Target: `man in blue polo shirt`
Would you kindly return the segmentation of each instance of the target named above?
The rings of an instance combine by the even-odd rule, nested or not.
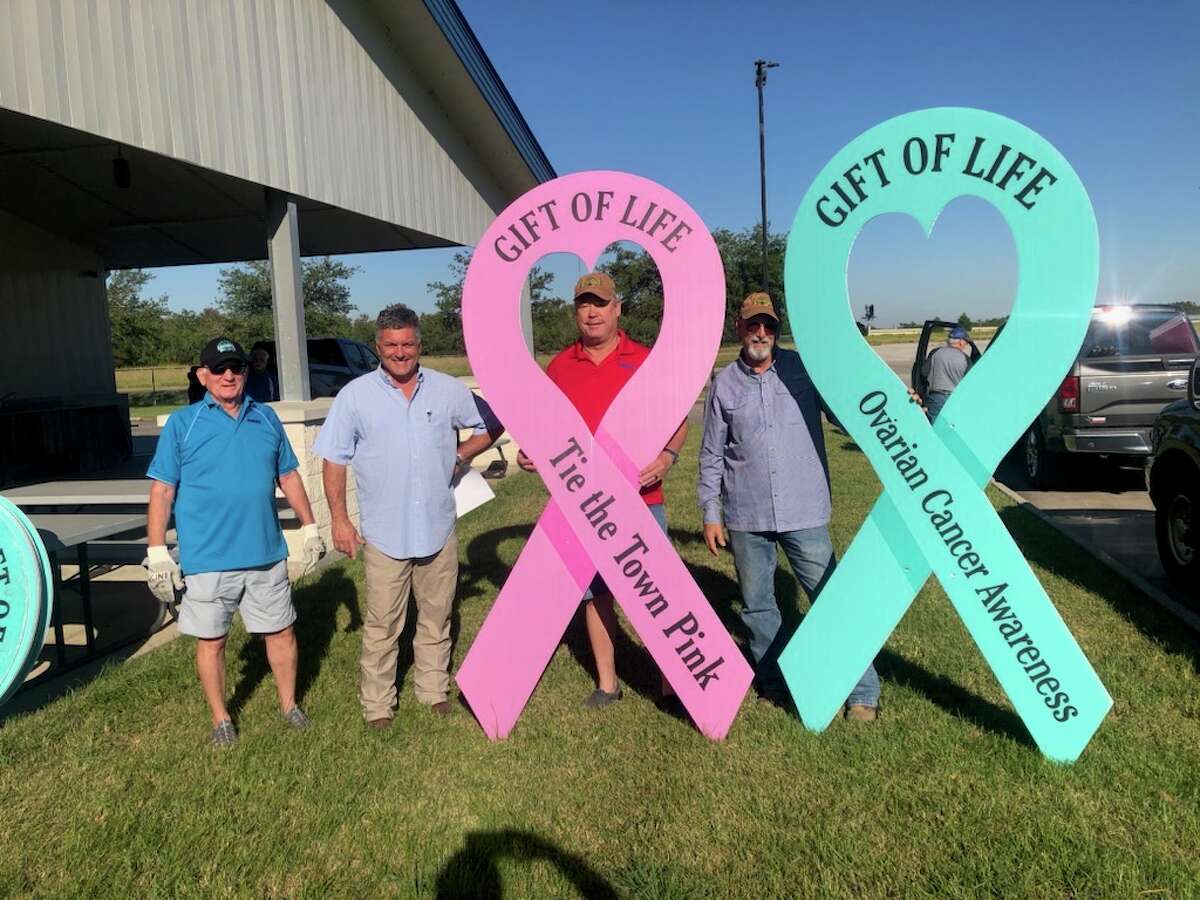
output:
[[[213,719],[212,744],[222,746],[236,742],[237,735],[225,704],[225,643],[233,615],[239,608],[247,631],[263,634],[285,722],[297,729],[308,727],[308,718],[295,702],[297,647],[293,626],[295,619],[286,564],[287,549],[278,520],[274,496],[276,482],[302,523],[306,571],[311,570],[325,551],[298,469],[298,463],[275,411],[245,395],[248,359],[237,342],[217,337],[203,348],[200,363],[207,392],[201,400],[169,416],[147,474],[152,480],[148,516],[148,581],[151,589],[163,602],[173,602],[175,590],[184,590],[179,616],[180,633],[197,637],[197,670]],[[173,561],[165,545],[165,532],[174,505],[180,562]]]
[[[471,391],[457,379],[419,365],[421,342],[418,314],[399,304],[382,309],[375,326],[380,368],[350,381],[337,395],[312,450],[324,458],[323,483],[330,508],[335,548],[353,558],[363,546],[367,600],[362,643],[360,697],[366,725],[379,730],[391,726],[397,697],[398,638],[404,627],[410,594],[416,598],[417,622],[412,648],[416,698],[439,715],[449,715],[450,616],[457,583],[458,553],[455,531],[456,507],[451,485],[457,471],[492,443]],[[361,536],[348,517],[346,505],[346,466],[353,465],[361,520]],[[458,446],[457,429],[472,428],[474,434]]]

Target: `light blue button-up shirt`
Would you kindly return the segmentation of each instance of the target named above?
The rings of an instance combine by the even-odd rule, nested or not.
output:
[[[381,368],[352,380],[339,392],[313,446],[313,453],[335,463],[352,466],[357,492],[362,537],[393,559],[426,558],[440,551],[454,528],[457,510],[450,485],[454,470],[458,428],[472,428],[476,434],[486,430],[470,390],[455,378],[421,366],[417,375],[417,387],[410,401]]]
[[[724,523],[727,528],[739,531],[787,531],[818,527],[829,522],[831,507],[828,470],[821,420],[822,401],[797,352],[778,348],[771,367],[759,375],[739,358],[716,374],[709,389],[699,461],[698,499],[707,523]]]

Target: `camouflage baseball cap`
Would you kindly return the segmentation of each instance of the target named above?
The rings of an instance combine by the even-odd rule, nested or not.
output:
[[[766,315],[778,322],[779,318],[769,295],[763,292],[756,292],[748,295],[744,300],[740,308],[739,317],[742,321],[747,321],[755,316]]]
[[[581,277],[576,284],[573,299],[578,300],[581,296],[592,295],[610,302],[619,302],[616,293],[614,284],[610,276],[602,272],[589,272]]]

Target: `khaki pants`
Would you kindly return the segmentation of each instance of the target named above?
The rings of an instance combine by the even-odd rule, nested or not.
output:
[[[416,596],[417,622],[413,642],[415,695],[420,702],[429,705],[446,700],[448,695],[451,646],[450,617],[456,589],[458,566],[456,533],[452,532],[442,549],[433,556],[416,559],[394,559],[370,544],[364,547],[365,576],[367,591],[367,611],[364,624],[361,663],[361,703],[366,721],[392,717],[397,701],[397,681],[398,640],[405,624],[410,593]]]

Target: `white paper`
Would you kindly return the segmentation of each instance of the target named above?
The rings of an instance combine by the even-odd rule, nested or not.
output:
[[[456,514],[459,518],[494,498],[494,493],[480,473],[473,469],[469,469],[454,485],[454,494],[456,505]]]

